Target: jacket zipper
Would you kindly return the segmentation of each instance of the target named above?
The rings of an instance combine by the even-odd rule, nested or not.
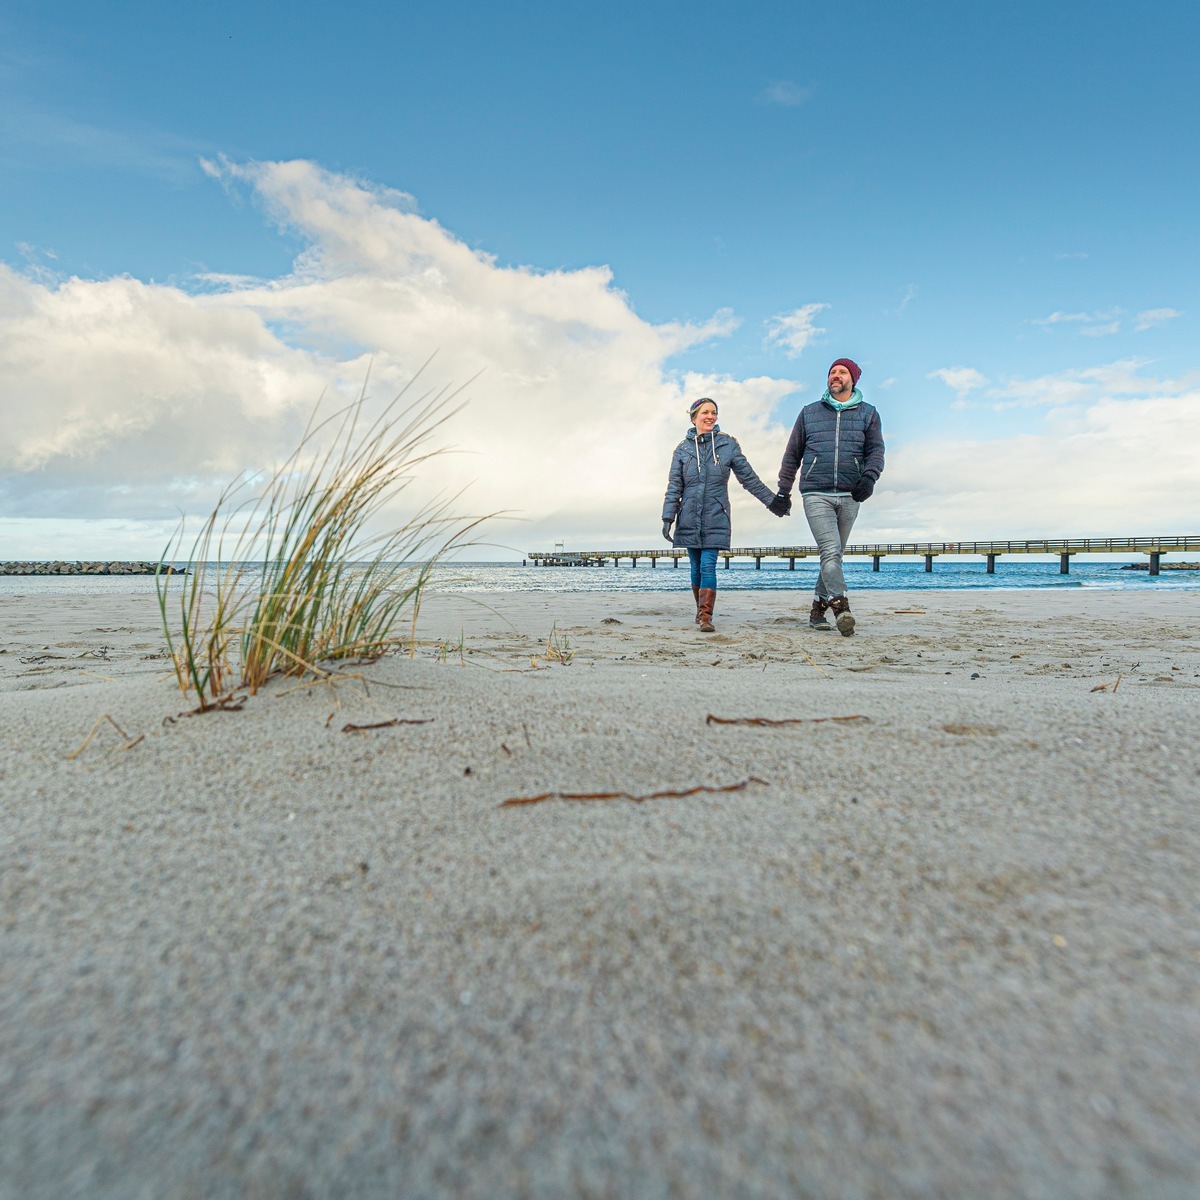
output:
[[[840,424],[842,413],[839,409],[836,415],[835,430],[835,445],[834,468],[832,484],[832,490],[836,492],[838,488],[839,462],[840,450]]]

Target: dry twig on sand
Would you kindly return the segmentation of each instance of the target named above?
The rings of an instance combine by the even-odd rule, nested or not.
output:
[[[341,729],[342,733],[362,732],[405,725],[420,725],[432,723],[433,718],[419,719],[408,719],[395,718],[367,724],[346,723]]]
[[[107,720],[124,740],[125,744],[118,749],[123,750],[130,750],[144,740],[144,734],[132,740],[109,713],[103,713],[97,719],[81,745],[74,751],[66,756],[69,761],[78,757],[90,744],[103,723]]]
[[[706,718],[706,725],[740,725],[768,727],[830,722],[840,722],[844,723],[869,721],[871,719],[863,715],[852,715],[806,718],[771,719],[754,717],[736,718],[723,718],[709,714]]]
[[[801,647],[801,652],[807,661],[828,679],[830,678],[829,674],[821,667],[803,647]]]
[[[742,790],[751,784],[769,786],[768,782],[752,776],[738,783],[721,786],[700,785],[680,790],[665,790],[643,795],[638,795],[626,792],[583,793],[550,792],[528,797],[509,798],[501,803],[500,808],[534,804],[549,800],[587,801],[625,800],[637,803],[664,798],[681,798],[702,793],[713,794],[728,793]]]

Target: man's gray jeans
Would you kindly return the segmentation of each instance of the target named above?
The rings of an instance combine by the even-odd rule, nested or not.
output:
[[[848,494],[832,494],[804,493],[803,500],[805,515],[819,551],[821,567],[815,590],[816,597],[826,600],[846,595],[846,584],[842,566],[842,554],[860,507],[859,503]]]

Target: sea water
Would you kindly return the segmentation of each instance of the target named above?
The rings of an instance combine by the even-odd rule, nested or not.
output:
[[[1153,578],[1144,570],[1127,570],[1120,561],[1071,561],[1069,574],[1061,574],[1059,561],[997,560],[994,574],[987,573],[984,559],[937,557],[931,572],[926,571],[923,559],[911,561],[884,560],[876,572],[869,561],[845,560],[844,569],[849,592],[872,590],[984,590],[1062,588],[1180,590],[1200,590],[1200,571],[1165,571]],[[446,590],[476,592],[570,592],[665,591],[690,588],[690,574],[686,558],[676,569],[669,560],[659,560],[656,568],[643,558],[635,568],[629,562],[603,567],[543,567],[497,564],[447,564],[438,568],[437,580]],[[817,559],[798,560],[793,571],[785,561],[764,559],[759,570],[751,560],[731,560],[728,570],[719,559],[717,567],[717,590],[813,590],[820,569]]]
[[[1200,570],[1165,570],[1154,578],[1145,570],[1121,569],[1129,562],[1072,558],[1068,575],[1060,573],[1059,559],[998,558],[994,574],[988,574],[983,558],[939,556],[928,573],[922,560],[884,559],[876,572],[869,560],[847,560],[844,567],[849,591],[890,590],[902,591],[1079,588],[1117,590],[1200,591]],[[666,591],[691,588],[687,560],[675,569],[669,560],[660,560],[655,568],[644,558],[633,568],[628,561],[603,567],[541,567],[509,563],[446,562],[433,568],[431,582],[436,590],[473,593]],[[156,580],[151,576],[0,576],[0,595],[101,594],[154,594]],[[732,560],[728,570],[718,561],[717,580],[718,590],[813,591],[819,568],[816,559],[798,560],[793,572],[783,560],[763,560],[760,570],[749,560]],[[183,581],[178,575],[168,582],[175,593]]]

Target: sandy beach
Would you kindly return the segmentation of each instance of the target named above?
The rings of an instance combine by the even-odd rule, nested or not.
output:
[[[684,594],[432,596],[421,610],[415,657],[391,657],[315,686],[273,685],[237,710],[191,717],[170,672],[153,595],[0,595],[0,1194],[6,1197],[880,1197],[1193,1198],[1200,1193],[1200,593],[1083,590],[862,593],[854,638],[806,631],[807,596],[781,592],[720,592],[715,635],[696,632]]]

